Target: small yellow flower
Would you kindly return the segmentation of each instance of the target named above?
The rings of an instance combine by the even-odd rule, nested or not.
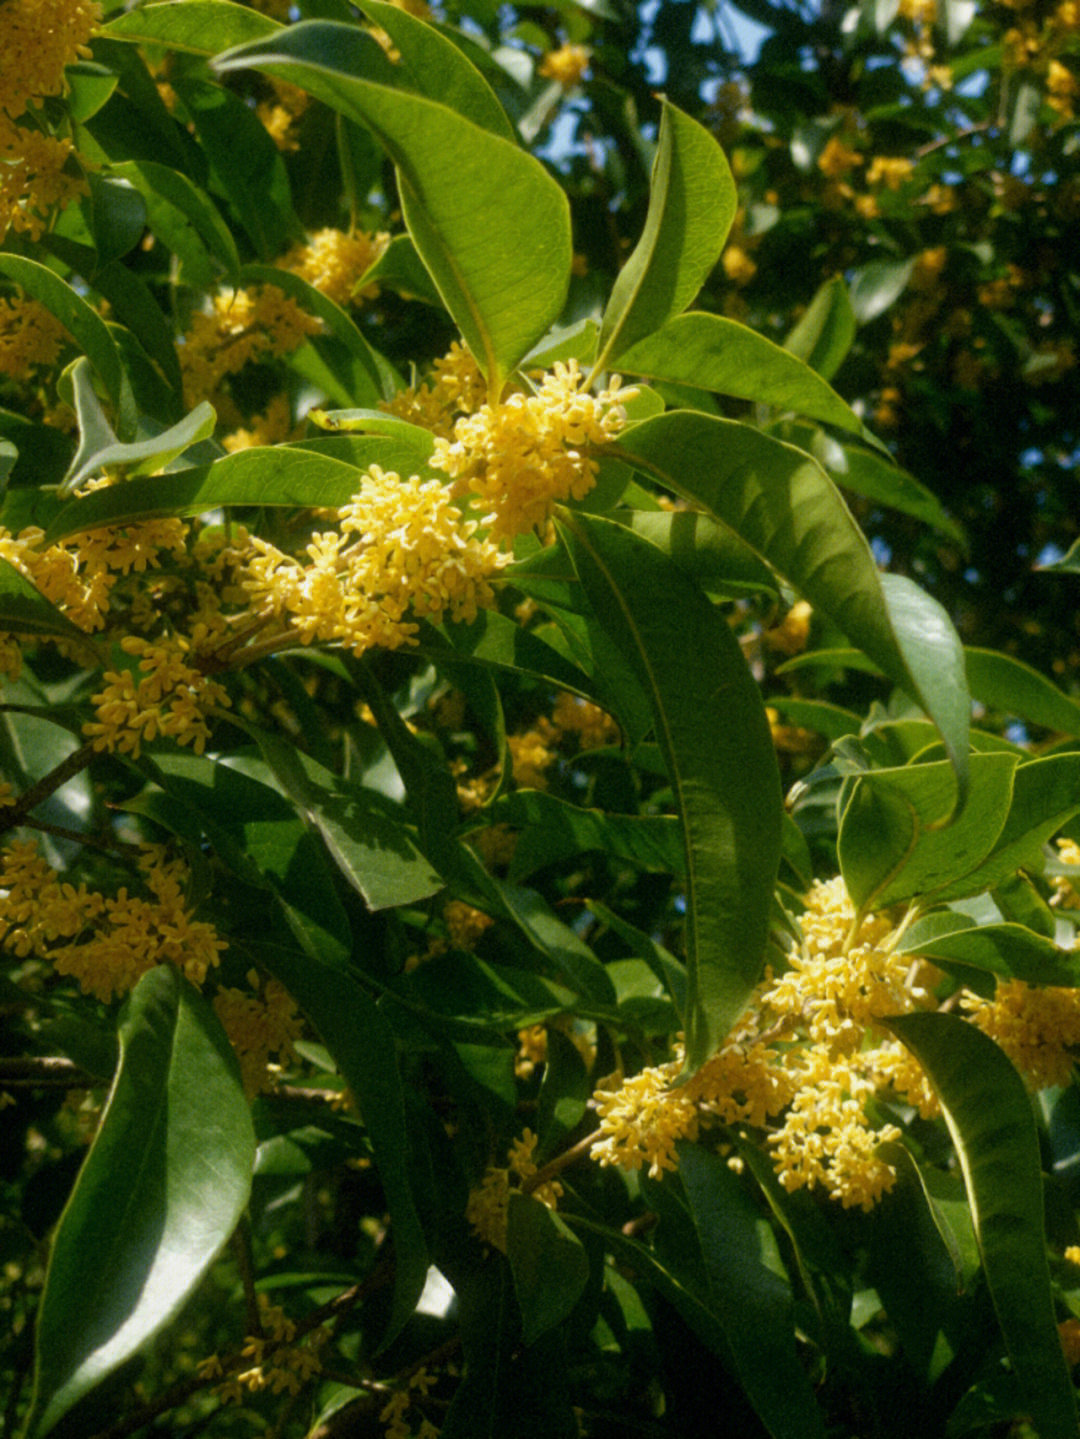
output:
[[[543,58],[539,67],[539,74],[545,78],[554,80],[565,89],[570,89],[579,84],[589,67],[592,52],[588,47],[578,44],[567,44],[549,52]]]

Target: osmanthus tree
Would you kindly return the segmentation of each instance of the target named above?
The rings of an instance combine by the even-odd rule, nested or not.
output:
[[[662,103],[639,234],[609,286],[582,286],[565,189],[530,149],[557,98],[537,77],[532,104],[478,23],[451,24],[376,1],[271,15],[218,0],[184,0],[108,14],[73,0],[6,0],[0,66],[3,204],[0,596],[3,765],[0,937],[4,953],[3,1139],[6,1433],[126,1434],[645,1435],[1077,1435],[1071,1364],[1080,1354],[1079,1103],[1071,1066],[1080,1027],[1075,939],[1080,705],[1015,658],[962,646],[944,607],[904,575],[883,573],[833,477],[916,520],[948,523],[827,379],[846,330],[843,286],[829,286],[786,346],[694,299],[732,259],[737,189],[717,139],[673,102]],[[1055,736],[1037,752],[972,722],[967,674],[982,701]],[[553,46],[540,67],[561,96],[583,58]],[[833,681],[855,674],[864,711],[836,702]]]

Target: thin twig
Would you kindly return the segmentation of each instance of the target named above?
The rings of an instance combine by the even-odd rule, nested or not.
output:
[[[521,1193],[530,1193],[549,1181],[564,1169],[589,1153],[593,1145],[601,1138],[603,1131],[599,1127],[577,1142],[569,1149],[554,1158],[541,1168],[533,1175],[523,1180],[521,1186]]]
[[[15,803],[0,810],[0,834],[16,827],[22,823],[25,816],[72,778],[88,766],[96,752],[92,742],[88,742],[75,751],[40,780],[24,792]]]
[[[51,1056],[19,1056],[0,1058],[0,1087],[53,1087],[88,1088],[103,1083],[69,1059]]]

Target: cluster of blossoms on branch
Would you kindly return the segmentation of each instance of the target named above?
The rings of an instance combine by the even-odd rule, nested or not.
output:
[[[866,1103],[877,1096],[906,1103],[927,1119],[940,1115],[939,1103],[920,1064],[881,1024],[887,1017],[938,1007],[935,989],[943,975],[925,960],[896,952],[905,925],[887,913],[858,918],[840,878],[813,884],[798,925],[802,936],[782,974],[767,972],[747,1011],[715,1056],[685,1083],[678,1084],[684,1057],[641,1071],[615,1088],[598,1090],[593,1098],[601,1125],[590,1154],[599,1163],[633,1171],[646,1166],[653,1177],[678,1166],[677,1142],[696,1139],[709,1123],[763,1130],[780,1183],[789,1191],[819,1188],[844,1206],[868,1209],[895,1183],[895,1169],[878,1151],[901,1134],[895,1124],[875,1123]],[[1067,1082],[1080,1038],[1080,999],[1074,989],[1032,986],[1010,979],[998,985],[993,1000],[960,991],[961,1011],[1002,1047],[1032,1088]]]

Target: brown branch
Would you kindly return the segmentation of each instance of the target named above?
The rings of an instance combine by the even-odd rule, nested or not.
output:
[[[588,1154],[594,1144],[601,1138],[603,1131],[598,1128],[580,1140],[569,1149],[557,1156],[531,1176],[523,1180],[520,1188],[521,1192],[527,1194],[534,1191],[581,1158]]]
[[[88,766],[96,752],[92,742],[88,742],[75,751],[40,780],[23,793],[14,804],[0,810],[0,834],[23,823],[23,818],[64,784]]]
[[[89,1074],[71,1060],[61,1057],[18,1056],[0,1058],[0,1087],[54,1087],[91,1088],[104,1082]]]

